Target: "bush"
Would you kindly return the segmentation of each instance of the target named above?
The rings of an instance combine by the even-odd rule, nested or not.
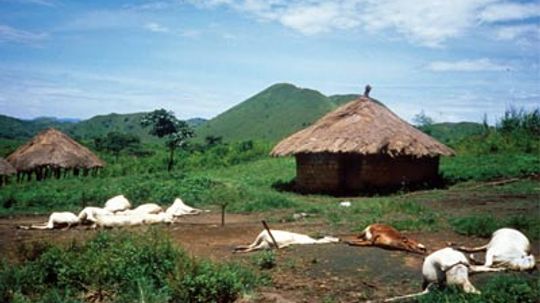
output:
[[[270,250],[266,251],[263,251],[254,256],[254,261],[255,265],[261,269],[270,269],[275,267],[276,265],[276,260],[274,252]]]
[[[93,239],[81,244],[74,242],[66,247],[52,246],[47,247],[37,246],[39,256],[28,259],[24,255],[17,266],[3,261],[0,265],[0,302],[24,301],[53,302],[74,302],[84,297],[99,301],[130,302],[142,301],[149,302],[233,302],[241,292],[246,291],[256,286],[259,278],[239,265],[219,265],[204,261],[197,261],[189,257],[182,251],[174,247],[167,236],[152,229],[140,235],[126,234],[118,232],[100,232]]]

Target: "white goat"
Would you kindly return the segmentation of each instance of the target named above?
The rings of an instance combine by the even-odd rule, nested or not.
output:
[[[86,207],[79,213],[78,217],[81,221],[82,222],[87,222],[85,221],[92,222],[92,223],[96,221],[96,216],[99,215],[103,215],[101,216],[108,215],[112,215],[114,214],[110,211],[106,209],[97,207]]]
[[[160,206],[154,203],[146,203],[148,204],[144,204],[140,205],[134,209],[131,210],[129,209],[122,211],[117,212],[116,214],[121,215],[143,214],[157,214],[163,212],[163,208]]]
[[[124,195],[118,195],[106,201],[105,206],[104,208],[109,211],[114,213],[116,212],[123,211],[127,209],[131,208],[131,205],[127,198],[126,199]]]
[[[295,244],[316,244],[333,243],[341,241],[337,238],[327,236],[323,238],[319,239],[314,239],[306,235],[286,231],[276,230],[270,230],[279,248],[283,248]],[[263,230],[257,237],[253,243],[247,246],[239,246],[235,247],[234,252],[249,252],[257,250],[268,249],[274,246],[273,242],[267,230]]]
[[[19,228],[24,229],[37,229],[41,230],[58,228],[66,226],[66,229],[71,227],[72,225],[76,225],[80,223],[78,216],[73,213],[69,212],[53,212],[49,217],[48,223],[40,225],[23,226],[19,226]]]
[[[530,250],[530,243],[527,237],[517,230],[509,228],[502,228],[493,233],[490,241],[485,245],[473,248],[461,247],[457,249],[468,252],[476,252],[486,250],[485,262],[483,266],[475,266],[475,271],[493,271],[492,268],[498,268],[522,271],[531,269],[535,267],[535,259]]]
[[[209,212],[209,210],[205,210],[194,208],[185,204],[180,198],[176,198],[173,203],[166,211],[168,213],[172,215],[173,216],[194,215],[201,214],[199,213],[205,212]]]
[[[480,294],[480,291],[477,290],[468,279],[469,272],[472,271],[468,260],[463,253],[452,248],[447,247],[434,252],[425,258],[422,269],[423,279],[422,292],[418,293],[395,297],[384,300],[384,302],[390,302],[407,299],[424,295],[430,291],[430,286],[435,285],[443,286],[444,285],[453,285],[460,286],[467,293]]]

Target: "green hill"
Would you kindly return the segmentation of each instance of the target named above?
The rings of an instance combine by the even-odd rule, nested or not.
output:
[[[139,137],[142,142],[158,142],[157,138],[148,134],[148,130],[143,128],[140,123],[141,120],[145,113],[119,114],[112,113],[107,115],[99,115],[80,122],[65,130],[70,135],[76,138],[85,140],[103,136],[110,132],[117,132],[133,134]]]
[[[121,114],[112,113],[107,115],[99,115],[86,120],[78,121],[65,121],[55,118],[37,118],[33,120],[23,120],[2,115],[0,115],[0,138],[9,139],[27,139],[32,137],[42,130],[53,127],[65,132],[71,136],[77,139],[89,140],[93,138],[103,136],[110,132],[114,131],[136,135],[141,138],[141,142],[158,142],[161,140],[148,134],[149,130],[141,127],[140,121],[145,113]],[[186,120],[192,127],[196,127],[205,123],[206,119],[197,118]]]
[[[52,127],[56,128],[61,129],[67,128],[73,124],[72,122],[63,122],[58,120],[54,118],[39,118],[32,120],[24,120],[11,117],[3,115],[0,115],[0,138],[9,139],[26,139],[32,137],[40,131],[47,128]]]
[[[482,134],[484,131],[484,127],[482,124],[471,122],[459,122],[457,123],[446,122],[442,123],[435,123],[431,125],[425,126],[420,128],[421,130],[445,144],[452,144],[457,142],[465,138],[470,136]]]
[[[301,129],[306,127],[325,114],[340,105],[357,97],[353,95],[334,96],[328,97],[315,90],[299,88],[291,84],[282,84],[273,85],[259,93],[210,120],[202,126],[197,129],[197,140],[202,140],[207,136],[218,136],[223,137],[224,141],[235,141],[256,139],[274,142]]]

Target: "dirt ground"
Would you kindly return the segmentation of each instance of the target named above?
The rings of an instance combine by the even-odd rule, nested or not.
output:
[[[273,283],[271,287],[264,287],[250,298],[242,298],[247,302],[356,302],[368,299],[376,299],[419,291],[421,283],[421,266],[424,256],[372,247],[353,247],[340,243],[332,244],[295,246],[277,251],[277,266],[265,272],[270,275]],[[251,243],[262,229],[261,220],[276,214],[227,214],[226,226],[220,226],[221,215],[213,212],[197,216],[183,217],[180,222],[162,228],[170,233],[174,240],[195,257],[205,257],[218,261],[236,261],[250,263],[257,253],[245,254],[232,254],[233,246]],[[67,230],[53,230],[49,231],[16,229],[18,225],[40,224],[47,220],[47,216],[17,216],[13,217],[0,218],[0,255],[14,260],[18,249],[22,244],[40,240],[59,243],[83,239],[97,232],[81,226]],[[518,195],[504,195],[474,200],[474,196],[465,203],[459,200],[440,201],[426,204],[437,210],[445,209],[455,214],[464,213],[468,211],[481,212],[496,209],[498,214],[505,213],[512,214],[530,211],[538,212],[539,203],[527,203],[527,209],[523,209],[523,204],[514,202],[521,199],[534,200],[538,197]],[[418,240],[432,250],[444,247],[450,242],[474,245],[485,243],[486,239],[461,236],[449,230],[444,230],[433,233],[425,232],[407,233],[408,236]],[[280,229],[309,234],[323,234],[330,230],[329,226],[319,218],[282,223],[271,223],[271,228]],[[472,276],[472,282],[481,288],[482,283],[490,274]],[[538,241],[533,241],[533,253],[539,256],[540,249]],[[333,231],[334,235],[345,239],[355,235]],[[148,227],[125,228],[130,231],[139,231]],[[532,274],[538,279],[538,271]]]

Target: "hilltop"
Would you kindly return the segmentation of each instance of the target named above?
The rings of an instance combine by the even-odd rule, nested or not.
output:
[[[357,95],[338,95],[328,97],[315,90],[297,87],[291,84],[281,83],[271,86],[212,119],[197,129],[198,140],[202,140],[207,136],[218,136],[229,142],[255,139],[275,142],[299,130],[308,126],[325,114],[339,106],[358,97]]]

